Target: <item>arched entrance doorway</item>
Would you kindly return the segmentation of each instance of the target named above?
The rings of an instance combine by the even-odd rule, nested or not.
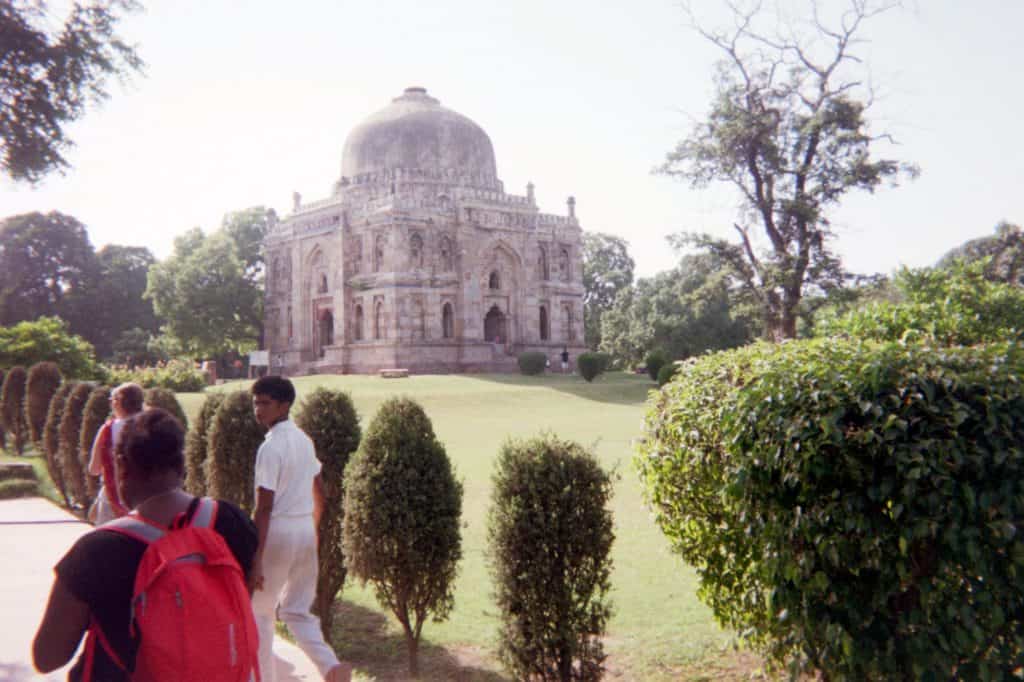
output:
[[[504,343],[507,339],[507,318],[497,305],[493,305],[488,312],[484,320],[484,337],[485,341],[496,343]]]
[[[318,317],[318,334],[319,356],[324,357],[327,346],[331,346],[334,342],[333,338],[334,328],[333,316],[331,310],[322,310]]]

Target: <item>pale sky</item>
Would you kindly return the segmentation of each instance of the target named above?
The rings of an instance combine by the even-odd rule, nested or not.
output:
[[[111,243],[148,246],[160,259],[170,253],[173,237],[194,226],[215,230],[225,212],[263,203],[287,215],[294,190],[308,201],[326,197],[338,177],[345,136],[356,124],[413,85],[426,87],[442,104],[475,120],[491,136],[506,192],[521,194],[532,180],[542,211],[565,215],[565,199],[573,194],[583,228],[620,235],[629,241],[639,275],[650,275],[676,264],[664,235],[686,230],[730,235],[736,196],[726,188],[699,191],[649,172],[709,108],[715,49],[686,28],[682,10],[671,0],[636,0],[632,2],[437,0],[238,2],[207,0],[148,1],[148,10],[123,22],[121,34],[138,45],[148,71],[125,87],[112,83],[110,100],[73,127],[72,169],[33,188],[0,178],[0,216],[57,209],[85,222],[95,247]],[[861,48],[880,96],[871,115],[872,132],[892,132],[900,146],[877,151],[921,166],[920,179],[873,195],[851,195],[833,218],[840,234],[835,247],[853,272],[870,273],[931,264],[965,239],[991,234],[997,221],[1024,222],[1024,145],[1021,140],[1024,3],[1019,0],[920,0],[903,11],[874,19],[862,36],[872,41]],[[724,19],[718,0],[695,0],[696,9],[712,23]]]

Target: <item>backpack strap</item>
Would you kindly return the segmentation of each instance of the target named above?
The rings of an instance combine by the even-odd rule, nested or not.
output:
[[[218,508],[217,501],[209,497],[199,498],[198,504],[191,518],[189,525],[198,528],[213,528],[216,520]]]
[[[131,537],[148,545],[154,543],[165,535],[166,531],[142,520],[133,513],[113,520],[99,527],[100,530],[107,530]]]

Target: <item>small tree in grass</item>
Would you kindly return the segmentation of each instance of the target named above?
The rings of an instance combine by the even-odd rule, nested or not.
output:
[[[52,362],[40,362],[32,366],[29,370],[27,380],[25,404],[24,408],[29,428],[29,435],[32,442],[41,448],[45,425],[51,401],[62,382],[62,375],[57,365]]]
[[[184,429],[188,429],[188,423],[187,417],[174,392],[170,389],[159,387],[153,387],[146,390],[144,394],[144,403],[146,407],[155,407],[163,409],[167,411],[178,419]]]
[[[66,400],[59,427],[59,456],[64,483],[72,503],[84,507],[88,499],[84,470],[79,457],[80,439],[84,410],[94,386],[84,382],[75,385]]]
[[[610,586],[610,550],[614,537],[612,516],[608,506],[612,491],[612,477],[601,469],[593,454],[578,444],[547,435],[527,441],[507,441],[500,450],[493,479],[493,503],[488,516],[488,548],[502,624],[499,634],[499,656],[516,679],[553,681],[600,680],[605,656],[601,641],[611,611],[606,597]]]
[[[548,357],[545,353],[537,352],[523,352],[518,357],[518,366],[522,374],[527,375],[537,375],[544,372],[548,361]]]
[[[453,605],[453,585],[461,552],[460,522],[463,488],[455,477],[443,445],[436,438],[430,420],[419,405],[407,397],[386,400],[370,424],[359,450],[346,468],[344,514],[343,549],[348,570],[363,583],[372,582],[378,601],[394,613],[403,627],[408,651],[410,674],[418,676],[418,646],[422,627],[429,613],[437,622],[447,618]]]
[[[24,447],[28,440],[28,426],[25,418],[24,404],[27,376],[26,370],[22,367],[18,366],[8,369],[0,391],[0,416],[5,430],[11,437],[15,451],[20,455],[24,453]]]
[[[237,391],[227,395],[218,407],[209,430],[207,445],[206,480],[209,495],[230,501],[251,515],[254,505],[254,467],[257,450],[264,440],[265,429],[256,421],[253,411],[251,394],[246,391]]]
[[[604,372],[606,364],[606,356],[602,354],[590,352],[581,353],[577,358],[577,367],[580,374],[588,383]]]
[[[653,350],[648,353],[645,358],[645,363],[648,374],[652,381],[657,381],[659,372],[662,366],[670,362],[668,357],[662,350]]]
[[[59,429],[67,398],[78,383],[74,381],[66,381],[59,386],[50,403],[43,431],[42,446],[46,459],[47,471],[56,488],[64,499],[66,506],[70,507],[71,503],[64,480],[64,475],[60,456]]]
[[[342,588],[346,574],[342,544],[342,533],[344,514],[344,472],[351,455],[358,449],[361,433],[358,416],[350,397],[344,392],[318,388],[304,399],[295,420],[297,425],[311,438],[322,466],[321,477],[325,495],[323,512],[318,530],[318,583],[314,608],[320,618],[324,635],[329,640],[334,621],[333,604],[338,591]]]
[[[207,494],[206,465],[208,451],[207,447],[209,432],[217,410],[226,395],[217,391],[207,394],[196,419],[191,428],[187,431],[185,448],[186,470],[186,488],[193,495],[202,496]]]
[[[106,386],[101,386],[93,389],[84,407],[79,442],[80,463],[83,471],[86,496],[86,506],[91,505],[98,492],[98,477],[90,474],[88,468],[94,441],[100,428],[109,417],[111,412],[110,388]]]

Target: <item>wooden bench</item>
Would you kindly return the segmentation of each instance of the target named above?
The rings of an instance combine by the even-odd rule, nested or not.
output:
[[[379,370],[379,374],[381,378],[407,378],[409,375],[409,370],[404,368],[388,368]]]

